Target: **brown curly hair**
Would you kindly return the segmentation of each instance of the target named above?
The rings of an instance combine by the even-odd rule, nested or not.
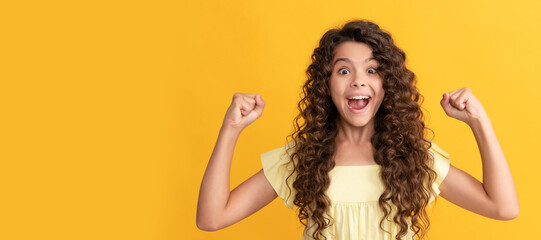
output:
[[[291,157],[294,169],[288,178],[297,173],[296,179],[291,186],[297,191],[293,201],[298,208],[298,218],[305,227],[310,217],[316,228],[312,235],[314,239],[326,238],[321,232],[332,224],[332,219],[325,216],[332,202],[325,193],[330,184],[329,172],[334,168],[335,138],[338,132],[337,121],[340,116],[331,98],[329,81],[332,73],[331,61],[334,55],[334,49],[340,44],[347,41],[354,41],[367,44],[371,48],[375,60],[379,63],[378,72],[383,79],[384,99],[375,116],[375,132],[370,141],[375,149],[374,158],[376,163],[381,166],[380,176],[386,188],[378,201],[384,214],[379,227],[386,232],[383,228],[384,221],[390,215],[400,229],[395,238],[400,239],[407,234],[409,227],[420,240],[424,237],[430,225],[425,208],[434,192],[431,186],[436,177],[436,172],[430,168],[434,161],[428,151],[432,142],[424,138],[425,131],[430,130],[425,127],[421,105],[423,98],[417,90],[415,76],[405,65],[405,53],[395,45],[390,34],[384,31],[375,23],[364,20],[354,20],[347,23],[341,28],[331,29],[324,34],[311,57],[312,62],[306,71],[307,77],[298,106],[300,112],[294,119],[294,132],[287,137],[287,141],[293,140],[293,144],[287,151],[293,150]]]

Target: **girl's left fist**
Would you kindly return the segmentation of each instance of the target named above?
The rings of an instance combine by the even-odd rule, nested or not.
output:
[[[469,88],[463,88],[447,93],[443,93],[443,98],[440,103],[444,110],[447,115],[458,120],[462,121],[471,126],[473,122],[481,119],[487,117],[487,115],[482,105],[479,100],[475,97]]]

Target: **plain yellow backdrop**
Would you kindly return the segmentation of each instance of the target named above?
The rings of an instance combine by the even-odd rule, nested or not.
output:
[[[441,198],[431,211],[430,239],[533,239],[540,211],[537,184],[541,165],[538,153],[541,133],[539,107],[541,39],[541,2],[537,1],[268,1],[14,1],[1,3],[0,11],[0,239],[299,239],[303,230],[294,213],[277,200],[245,220],[218,232],[204,232],[196,228],[195,219],[199,186],[225,113],[235,92],[260,93],[267,103],[263,116],[243,132],[238,142],[231,171],[231,189],[261,169],[259,154],[281,146],[292,129],[292,122],[311,53],[325,30],[355,18],[371,19],[392,34],[396,42],[407,54],[407,64],[417,75],[419,89],[425,97],[426,123],[435,133],[434,141],[451,155],[451,163],[482,181],[481,160],[471,130],[463,123],[447,117],[439,105],[442,93],[469,86],[488,112],[512,170],[520,202],[520,216],[512,221],[493,220],[464,210]]]

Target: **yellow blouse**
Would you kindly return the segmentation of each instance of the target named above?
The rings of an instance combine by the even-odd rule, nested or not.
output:
[[[383,226],[386,230],[391,232],[392,236],[381,229],[378,224],[384,215],[377,202],[384,189],[384,185],[379,176],[380,165],[361,165],[359,166],[335,166],[329,173],[330,185],[326,192],[331,201],[329,214],[335,222],[322,232],[329,240],[337,239],[342,240],[358,240],[362,239],[371,240],[392,240],[398,231],[398,226],[391,219],[385,222]],[[291,189],[291,193],[286,185],[286,179],[293,168],[286,150],[292,142],[290,142],[284,146],[261,154],[261,158],[264,174],[286,206],[292,210],[294,206],[293,202],[296,192],[292,185],[297,174],[289,178],[287,182]],[[437,178],[432,185],[436,195],[431,197],[431,203],[439,193],[439,186],[447,174],[450,165],[449,154],[440,148],[434,142],[429,150],[434,157],[434,164],[433,168],[437,173]],[[302,236],[303,240],[313,239],[312,235],[314,228],[306,227]],[[413,233],[410,229],[404,239],[412,239]],[[313,225],[309,219],[308,226]]]

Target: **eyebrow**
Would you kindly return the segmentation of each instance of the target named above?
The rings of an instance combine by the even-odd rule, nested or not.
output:
[[[335,60],[333,64],[333,66],[336,65],[337,62],[340,61],[344,61],[348,63],[352,64],[351,60],[347,58],[339,58]],[[364,59],[364,63],[366,63],[372,60],[375,60],[375,58],[373,57],[369,58],[368,57],[365,61]]]

